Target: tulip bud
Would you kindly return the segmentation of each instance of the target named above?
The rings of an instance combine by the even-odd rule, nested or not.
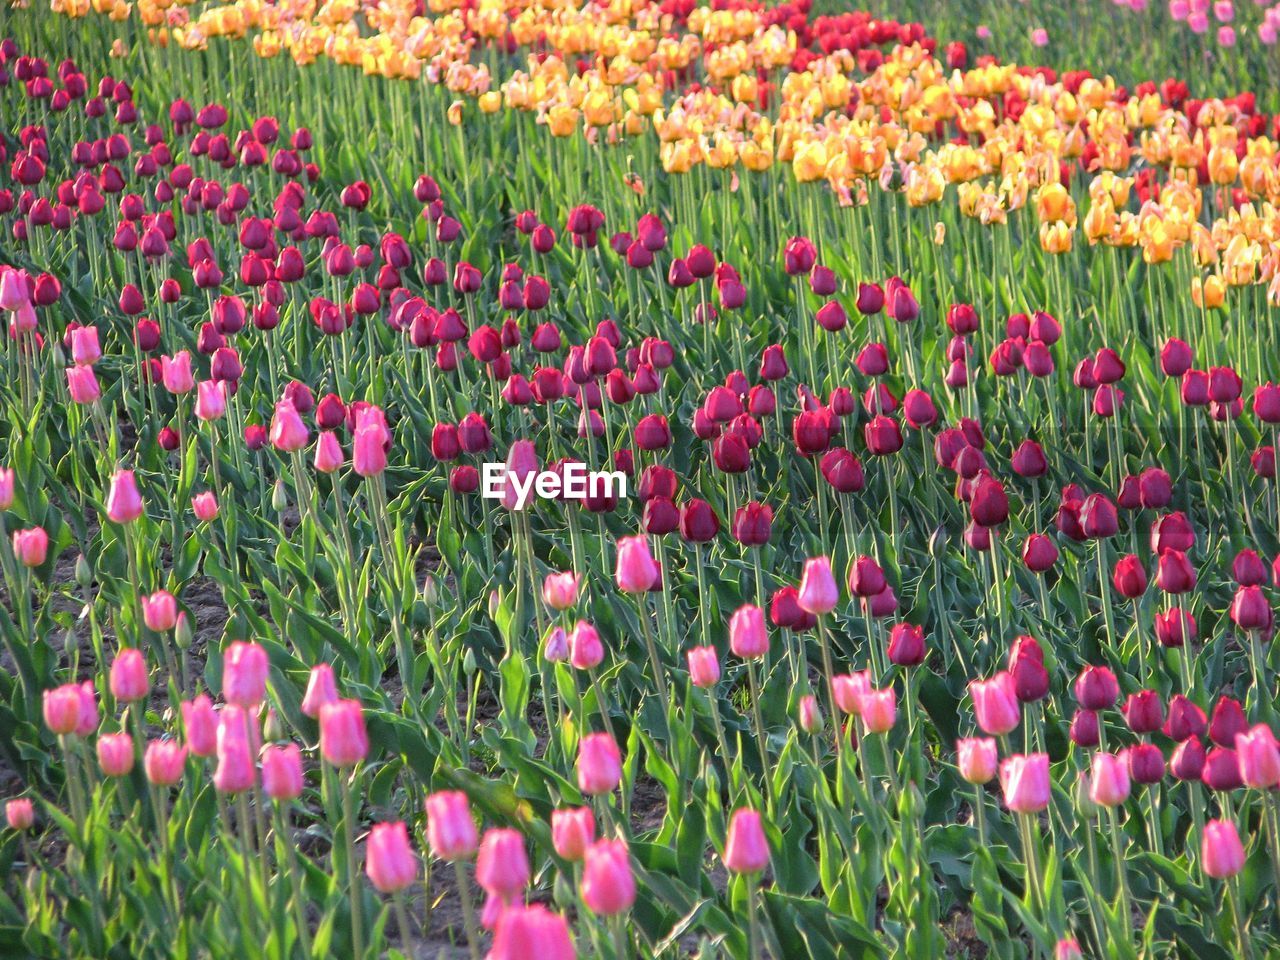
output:
[[[1235,876],[1243,869],[1245,860],[1244,850],[1237,829],[1232,821],[1216,819],[1208,822],[1205,826],[1201,846],[1201,862],[1206,875],[1219,879],[1227,879]]]
[[[748,874],[764,870],[769,864],[769,850],[760,815],[757,811],[747,808],[740,808],[733,813],[729,821],[723,858],[724,865],[731,873]]]

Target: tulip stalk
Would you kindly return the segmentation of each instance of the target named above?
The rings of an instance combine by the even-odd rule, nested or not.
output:
[[[362,960],[364,955],[363,932],[363,911],[358,869],[355,854],[355,832],[356,828],[355,793],[353,785],[354,771],[344,778],[339,771],[338,777],[340,784],[343,814],[343,826],[348,895],[350,902],[350,908],[352,943],[352,953],[354,960]]]
[[[280,859],[279,849],[283,849],[283,855],[289,876],[291,891],[291,903],[296,931],[302,945],[304,956],[311,956],[311,937],[306,915],[302,878],[297,861],[297,856],[292,839],[289,834],[287,813],[283,805],[277,804],[274,811],[274,831],[278,848],[277,859]]]
[[[480,960],[480,935],[469,881],[464,861],[458,859],[454,861],[455,875],[461,903],[468,948],[471,960]]]

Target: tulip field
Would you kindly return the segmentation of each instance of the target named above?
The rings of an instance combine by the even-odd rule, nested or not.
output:
[[[1280,662],[1273,639],[1280,592],[1280,3],[1224,0],[909,1],[857,11],[806,0],[0,0],[0,575],[0,958],[551,960],[1276,959],[1280,951]]]

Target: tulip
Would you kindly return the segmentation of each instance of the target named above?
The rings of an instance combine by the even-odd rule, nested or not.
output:
[[[74,403],[83,405],[96,402],[101,397],[101,390],[92,366],[76,366],[66,369],[65,373],[68,387],[68,393],[70,398]]]
[[[1240,767],[1240,776],[1244,785],[1252,789],[1267,790],[1280,784],[1280,753],[1275,736],[1266,724],[1258,724],[1246,732],[1236,734],[1234,744]]]
[[[892,729],[896,719],[896,696],[893,687],[869,691],[864,692],[859,705],[859,712],[868,734],[883,734]]]
[[[1201,781],[1206,760],[1206,753],[1203,745],[1196,737],[1181,742],[1172,754],[1169,766],[1171,774],[1180,781]]]
[[[215,494],[209,490],[192,497],[192,507],[193,513],[199,521],[206,523],[211,522],[218,517],[219,507]]]
[[[1047,808],[1050,798],[1049,763],[1048,755],[1043,753],[1008,756],[1000,765],[1000,778],[1006,806],[1013,812],[1024,814],[1036,813]]]
[[[398,893],[412,884],[417,877],[418,861],[410,845],[406,824],[402,821],[373,824],[366,842],[365,871],[374,887],[382,893]],[[408,932],[402,931],[402,936]]]
[[[1201,860],[1204,871],[1208,876],[1220,879],[1227,879],[1235,876],[1243,869],[1245,858],[1242,844],[1234,822],[1216,819],[1205,824],[1201,847]]]
[[[222,382],[215,380],[200,381],[196,386],[197,396],[194,410],[198,419],[207,422],[219,419],[225,414],[226,406],[226,392]]]
[[[815,733],[822,729],[823,721],[822,713],[816,698],[811,695],[805,695],[800,700],[798,707],[798,718],[801,729],[810,734]]]
[[[106,503],[107,516],[112,521],[119,524],[131,523],[141,517],[144,511],[142,499],[138,489],[133,471],[127,470],[118,470],[113,476]]]
[[[993,736],[1002,736],[1014,730],[1020,721],[1020,708],[1013,677],[1008,671],[1001,671],[987,681],[970,681],[969,688],[978,725],[983,732]]]
[[[1126,748],[1122,753],[1128,767],[1130,777],[1135,784],[1149,785],[1159,783],[1164,776],[1165,766],[1163,753],[1157,745],[1150,743],[1139,743]]]
[[[515,829],[495,828],[487,831],[479,845],[476,867],[476,882],[490,895],[504,902],[509,903],[519,897],[529,883],[530,869],[523,837]]]
[[[143,764],[146,777],[149,783],[158,786],[172,786],[181,779],[186,763],[187,749],[176,741],[167,739],[150,741],[144,753]]]
[[[701,646],[688,650],[687,659],[691,681],[694,686],[704,689],[714,687],[720,678],[720,665],[717,652],[713,646]]]
[[[926,651],[923,627],[906,623],[898,623],[889,632],[888,657],[890,662],[899,666],[917,666],[924,661]]]
[[[569,609],[576,603],[579,586],[579,577],[575,572],[570,571],[559,573],[552,573],[547,575],[544,580],[542,590],[543,600],[551,610],[562,611]]]
[[[635,901],[636,893],[635,879],[631,868],[628,848],[624,840],[602,840],[595,841],[586,851],[583,864],[581,891],[583,901],[592,912],[600,916],[611,916],[627,911]]]
[[[1204,784],[1214,791],[1221,792],[1230,792],[1241,788],[1243,784],[1238,757],[1234,750],[1219,746],[1215,746],[1206,753],[1201,778]]]
[[[1141,690],[1129,696],[1121,708],[1127,724],[1133,732],[1140,734],[1152,733],[1160,729],[1164,721],[1164,713],[1158,692],[1154,690]]]
[[[337,767],[348,767],[357,764],[367,756],[369,747],[362,707],[358,700],[340,699],[323,705],[320,709],[319,717],[321,754],[325,761]]]
[[[21,832],[31,829],[35,822],[35,815],[33,802],[27,798],[18,798],[7,801],[5,805],[6,822],[10,829]]]
[[[223,695],[229,703],[249,709],[264,701],[269,665],[265,649],[258,644],[250,642],[236,641],[230,645],[223,658]]]
[[[1247,631],[1268,631],[1273,623],[1273,613],[1260,587],[1252,585],[1238,587],[1231,604],[1229,612],[1231,620],[1241,629]]]
[[[12,536],[12,547],[15,558],[21,565],[31,568],[43,565],[46,561],[49,542],[48,535],[40,526],[28,529],[15,531]]]
[[[582,860],[595,839],[595,819],[590,807],[583,807],[555,810],[551,815],[552,840],[554,848],[561,858],[571,862],[576,862]]]
[[[149,677],[145,657],[137,648],[124,648],[115,656],[110,671],[110,687],[112,695],[121,702],[130,703],[144,699],[149,691]]]
[[[424,804],[427,820],[427,838],[432,854],[439,858],[448,861],[459,861],[467,859],[476,853],[478,846],[477,831],[466,794],[460,791],[441,791],[428,795]]]
[[[529,906],[514,906],[503,911],[497,922],[492,946],[486,960],[527,960],[535,957],[539,960],[576,960],[576,954],[568,923],[563,917],[553,913],[540,903]]]
[[[957,764],[962,779],[971,784],[978,785],[987,783],[996,776],[998,756],[996,740],[990,738],[969,738],[958,740],[956,744],[957,754]]]
[[[344,462],[344,455],[339,441],[336,435],[330,431],[322,431],[317,438],[313,464],[317,472],[331,474],[341,468]]]
[[[1074,713],[1069,730],[1069,737],[1076,746],[1085,747],[1094,747],[1100,744],[1100,728],[1098,718],[1098,714],[1094,711],[1081,708]]]
[[[592,670],[602,662],[604,655],[603,647],[598,632],[592,624],[584,621],[578,621],[568,639],[571,665],[577,670]]]
[[[150,595],[144,597],[140,600],[144,622],[148,628],[156,632],[167,632],[177,626],[178,616],[177,603],[172,594],[164,590],[160,590]]]
[[[651,554],[647,538],[643,536],[629,536],[619,540],[617,546],[617,563],[615,577],[619,590],[628,593],[646,593],[661,581],[659,567]]]
[[[1092,759],[1089,796],[1093,803],[1103,807],[1114,807],[1120,805],[1128,798],[1130,791],[1130,780],[1127,766],[1121,758],[1107,753],[1095,753]]]
[[[124,777],[132,770],[135,757],[133,742],[129,734],[123,733],[104,734],[99,737],[96,747],[97,756],[104,775],[110,777]]]
[[[1086,666],[1076,680],[1074,687],[1075,697],[1082,707],[1096,711],[1109,708],[1114,705],[1119,694],[1119,687],[1115,676],[1108,668],[1099,666]]]
[[[218,723],[217,714],[208,696],[202,693],[189,701],[180,704],[187,747],[192,755],[199,757],[209,757],[215,755]]]
[[[618,787],[622,778],[622,762],[621,753],[613,737],[606,733],[593,733],[585,736],[580,740],[577,767],[578,785],[584,794],[595,796],[611,793]]]
[[[81,694],[78,686],[74,684],[66,684],[43,693],[43,717],[45,724],[53,734],[60,736],[75,733],[80,723],[81,709]]]
[[[302,758],[299,746],[294,742],[282,746],[270,745],[264,748],[261,757],[263,790],[266,795],[277,802],[296,799],[301,795],[304,785]]]
[[[833,576],[829,557],[821,556],[806,560],[798,592],[797,601],[801,609],[816,616],[831,612],[835,607],[839,599],[839,592]]]
[[[767,654],[769,646],[768,634],[764,621],[763,611],[755,605],[747,604],[739,608],[731,617],[729,626],[730,640],[730,648],[735,655],[744,659],[760,658]]]
[[[768,843],[764,832],[760,814],[751,808],[740,808],[733,813],[729,821],[723,858],[726,869],[733,873],[752,874],[763,870],[768,866],[770,858]]]
[[[256,775],[254,760],[255,750],[250,741],[250,715],[239,706],[229,705],[222,709],[219,716],[216,748],[217,764],[214,774],[214,786],[221,793],[243,793],[254,786]]]

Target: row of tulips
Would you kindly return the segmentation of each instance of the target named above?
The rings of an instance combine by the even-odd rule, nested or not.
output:
[[[703,206],[680,177],[635,177],[618,154],[558,141],[545,161],[496,116],[473,143],[406,93],[329,65],[317,80],[232,44],[197,52],[136,46],[108,65],[109,26],[20,11],[0,52],[18,80],[0,92],[15,107],[0,302],[8,320],[0,493],[0,562],[7,586],[1,748],[25,785],[9,809],[7,931],[30,954],[358,956],[464,941],[472,956],[942,956],[944,919],[963,914],[994,956],[1266,956],[1280,931],[1273,588],[1280,519],[1274,460],[1278,368],[1261,284],[1214,285],[1182,245],[1172,265],[1138,265],[1108,246],[1047,254],[1039,225],[1071,219],[1063,195],[1046,189],[1035,214],[989,236],[959,210],[926,219],[891,191],[853,212],[772,172]],[[630,486],[563,495],[574,465],[620,473]],[[198,72],[254,78],[214,103]],[[349,145],[374,118],[394,135],[362,152]],[[1269,225],[1239,217],[1227,226],[1262,247]],[[444,894],[462,908],[455,924],[431,917]],[[1198,232],[1231,202],[1193,208]],[[560,497],[520,494],[550,473]],[[489,462],[504,466],[495,496],[483,495]],[[1123,207],[1129,186],[1107,180],[1109,202]],[[513,175],[498,148],[524,147]],[[896,46],[876,71],[914,55]],[[1182,197],[1180,181],[1144,185]]]

